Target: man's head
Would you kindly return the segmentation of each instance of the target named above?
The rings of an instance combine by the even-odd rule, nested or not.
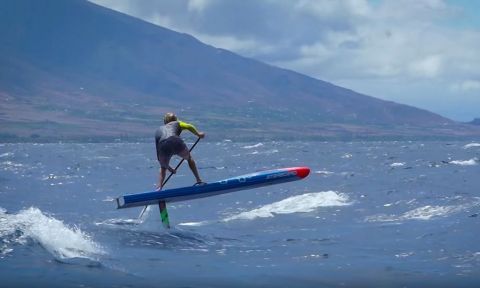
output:
[[[169,112],[165,114],[164,119],[164,124],[166,124],[173,121],[177,121],[177,118],[175,114],[170,112]]]

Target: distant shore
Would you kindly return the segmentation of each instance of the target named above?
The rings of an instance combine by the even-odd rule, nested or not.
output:
[[[374,136],[330,137],[306,137],[302,139],[295,139],[289,136],[269,137],[255,137],[241,136],[221,138],[222,137],[209,137],[202,142],[218,142],[222,141],[245,142],[263,142],[278,141],[293,142],[297,141],[330,142],[350,142],[364,141],[368,142],[375,141],[480,141],[480,137],[466,136]],[[78,137],[66,138],[44,137],[37,137],[33,138],[27,137],[5,137],[0,139],[0,144],[17,143],[146,143],[153,142],[153,137]],[[184,138],[191,141],[195,140],[189,136]]]

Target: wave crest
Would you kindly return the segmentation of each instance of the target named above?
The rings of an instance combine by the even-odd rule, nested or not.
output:
[[[430,220],[434,218],[445,217],[449,216],[452,214],[461,212],[466,210],[480,205],[480,201],[477,200],[470,203],[459,205],[446,205],[448,206],[430,205],[422,206],[406,212],[400,215],[390,215],[382,214],[369,216],[364,219],[368,222],[395,222],[409,220]]]
[[[8,244],[24,244],[30,239],[42,246],[58,260],[62,260],[78,258],[86,258],[94,261],[97,256],[105,253],[102,247],[93,241],[89,235],[82,231],[77,227],[70,227],[62,221],[47,215],[37,208],[32,207],[21,211],[16,214],[7,214],[4,209],[0,209],[0,241],[4,244],[2,250],[10,252],[14,249]]]
[[[281,214],[304,213],[311,212],[320,207],[342,206],[349,205],[348,196],[334,191],[327,191],[323,192],[314,192],[290,197],[280,201],[265,205],[259,208],[244,212],[226,218],[222,221],[229,221],[242,219],[245,220],[252,220],[256,218],[274,217],[275,214]]]

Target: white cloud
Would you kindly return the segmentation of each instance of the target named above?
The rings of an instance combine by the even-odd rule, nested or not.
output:
[[[466,80],[455,84],[451,87],[454,92],[467,92],[480,91],[480,81],[478,80]]]
[[[409,65],[409,69],[414,76],[418,76],[422,77],[433,78],[437,76],[441,73],[442,67],[442,63],[443,63],[441,55],[431,55],[417,61],[415,61]]]
[[[362,16],[363,15],[368,15],[371,11],[370,6],[367,1],[363,0],[345,0],[341,1],[321,0],[302,0],[298,1],[292,1],[293,7],[298,11],[306,12],[311,13],[319,17],[335,17],[341,14],[346,14]]]
[[[464,81],[461,85],[461,88],[466,91],[480,90],[480,81],[474,80],[466,80],[468,81]]]
[[[234,51],[244,56],[252,56],[252,51],[255,51],[255,54],[266,54],[271,52],[275,50],[275,48],[267,44],[258,42],[253,39],[244,39],[238,38],[231,36],[217,36],[206,34],[197,33],[196,36],[199,40],[205,43],[208,43],[213,46],[218,48],[222,48],[227,50]]]
[[[222,1],[208,0],[169,1],[147,0],[142,1],[128,0],[93,0],[98,3],[144,19],[180,32],[191,34],[207,44],[226,49],[276,65],[336,83],[351,83],[351,89],[370,92],[374,96],[414,105],[418,103],[434,111],[446,111],[438,107],[458,107],[460,102],[480,104],[471,98],[462,98],[465,92],[479,91],[480,68],[480,28],[468,29],[453,25],[456,19],[462,19],[462,8],[444,0],[385,0],[381,1],[353,0],[332,1],[328,0],[296,0],[287,1],[265,0]],[[395,91],[380,83],[396,83]],[[412,87],[422,87],[414,98]],[[435,97],[443,101],[434,101]],[[455,105],[447,104],[454,101]]]
[[[212,0],[189,0],[188,2],[188,6],[187,6],[189,11],[197,12],[201,13],[202,12],[211,4],[212,4]]]

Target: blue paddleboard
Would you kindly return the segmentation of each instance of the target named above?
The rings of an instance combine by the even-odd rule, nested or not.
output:
[[[242,190],[255,188],[270,185],[299,180],[305,178],[311,170],[307,167],[291,167],[258,172],[244,175],[223,180],[199,186],[193,186],[177,188],[165,190],[126,195],[116,198],[117,208],[125,208],[156,204],[160,202],[174,202],[206,197]]]

